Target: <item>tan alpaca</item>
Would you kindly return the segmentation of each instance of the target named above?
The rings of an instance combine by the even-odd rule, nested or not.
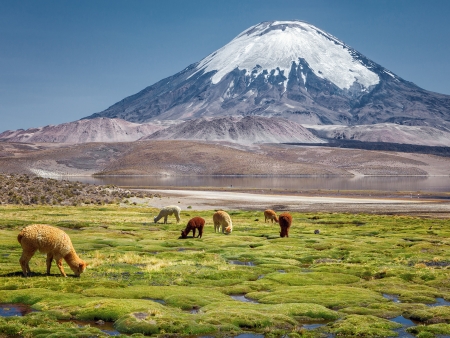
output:
[[[272,224],[274,220],[278,223],[278,219],[277,215],[274,210],[268,209],[264,211],[265,221],[266,222],[268,221],[266,220],[271,220]]]
[[[80,259],[76,253],[69,236],[63,231],[55,227],[42,224],[34,224],[26,227],[18,234],[18,241],[21,245],[23,250],[20,262],[24,277],[31,273],[29,265],[30,260],[37,250],[47,254],[47,274],[50,274],[50,269],[54,258],[60,271],[63,276],[67,278],[62,265],[62,260],[65,260],[76,276],[79,276],[85,269],[87,265],[84,261]]]
[[[213,215],[213,222],[214,224],[215,232],[220,232],[220,229],[222,229],[222,233],[229,234],[232,232],[233,228],[232,222],[230,217],[229,214],[224,211],[220,210]]]

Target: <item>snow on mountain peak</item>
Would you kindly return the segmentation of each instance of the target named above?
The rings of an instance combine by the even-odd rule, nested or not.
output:
[[[216,71],[211,80],[213,84],[217,84],[224,76],[236,68],[246,71],[249,76],[256,67],[258,74],[266,69],[269,73],[273,70],[278,71],[287,78],[293,62],[299,63],[299,58],[306,60],[315,75],[328,80],[341,89],[348,89],[356,82],[364,88],[378,84],[380,80],[377,75],[352,56],[350,48],[333,36],[308,23],[301,21],[273,21],[271,22],[264,22],[251,27],[240,34],[226,45],[203,59],[197,66],[198,71],[210,72]]]

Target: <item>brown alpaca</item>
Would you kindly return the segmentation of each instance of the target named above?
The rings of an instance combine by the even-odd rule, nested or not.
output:
[[[289,230],[291,226],[292,221],[292,217],[289,213],[285,212],[286,213],[282,213],[279,217],[279,222],[281,231],[280,232],[280,237],[289,237]]]
[[[181,237],[183,238],[187,238],[187,236],[192,229],[193,233],[193,238],[195,238],[196,229],[198,229],[199,233],[197,237],[202,238],[203,229],[205,224],[205,220],[203,218],[199,217],[195,217],[191,219],[190,219],[185,229],[181,231]]]
[[[47,254],[47,274],[49,275],[52,262],[54,258],[60,271],[63,276],[67,278],[62,265],[62,260],[65,260],[76,276],[79,276],[85,269],[87,265],[84,261],[80,259],[76,253],[69,236],[63,231],[55,227],[42,224],[34,224],[26,227],[18,234],[18,241],[21,245],[23,250],[22,255],[19,261],[22,268],[23,274],[26,278],[31,272],[29,262],[36,251]]]
[[[278,223],[279,220],[275,211],[271,210],[272,209],[268,209],[264,211],[265,221],[266,222],[268,221],[266,220],[271,220],[272,224],[274,220]]]
[[[220,229],[222,229],[222,233],[229,234],[232,232],[233,228],[232,222],[230,217],[228,213],[224,211],[220,210],[213,215],[213,220],[215,231],[220,232]]]

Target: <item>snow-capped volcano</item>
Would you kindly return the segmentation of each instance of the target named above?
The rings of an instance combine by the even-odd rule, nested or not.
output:
[[[98,117],[119,118],[138,123],[168,120],[187,120],[196,118],[235,115],[260,115],[268,117],[280,117],[308,125],[366,125],[378,123],[424,126],[450,130],[450,96],[429,92],[403,79],[364,56],[332,35],[304,21],[274,21],[261,23],[247,29],[223,47],[178,73],[146,88],[140,92],[124,99],[102,112],[91,115],[88,119]]]
[[[302,58],[307,62],[310,68],[317,77],[327,79],[341,89],[349,89],[356,83],[365,89],[378,84],[380,80],[376,73],[369,69],[353,56],[350,48],[333,36],[307,23],[299,21],[277,21],[273,22],[264,22],[249,28],[223,47],[208,56],[200,62],[196,68],[205,72],[216,72],[211,79],[212,84],[218,84],[222,78],[235,69],[245,70],[245,75],[253,79],[266,70],[266,74],[283,75],[287,81],[289,72],[294,64],[302,68],[299,62]],[[306,83],[306,72],[299,71]]]

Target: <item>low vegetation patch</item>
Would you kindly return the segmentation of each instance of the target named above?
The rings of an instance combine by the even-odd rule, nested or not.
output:
[[[171,337],[230,336],[251,332],[271,337],[323,337],[331,335],[338,337],[395,337],[403,325],[390,319],[401,316],[418,324],[402,329],[418,337],[436,337],[450,335],[450,306],[436,306],[436,299],[450,300],[450,220],[402,216],[332,213],[292,213],[293,221],[288,238],[280,238],[278,225],[264,222],[263,211],[230,211],[234,231],[229,235],[214,232],[212,217],[215,211],[182,210],[180,223],[169,217],[168,224],[152,223],[159,210],[142,205],[111,204],[102,206],[20,205],[1,205],[0,210],[0,302],[6,304],[26,304],[36,311],[20,317],[0,317],[0,336],[33,337],[99,337],[108,335],[99,325],[80,326],[70,320],[111,322],[122,335]],[[24,279],[19,263],[22,250],[16,238],[24,225],[42,223],[60,227],[69,235],[79,256],[89,264],[80,278],[75,278],[66,265],[68,278],[62,277],[54,264],[50,276],[46,276],[46,256],[36,253],[29,263],[33,276]],[[194,215],[207,220],[202,238],[192,238],[192,233],[182,240],[180,232]]]
[[[0,174],[0,204],[33,205],[99,205],[125,202],[129,203],[129,198],[152,198],[154,195],[144,192],[136,192],[123,189],[112,185],[106,186],[101,186],[83,183],[32,176],[21,174]]]

